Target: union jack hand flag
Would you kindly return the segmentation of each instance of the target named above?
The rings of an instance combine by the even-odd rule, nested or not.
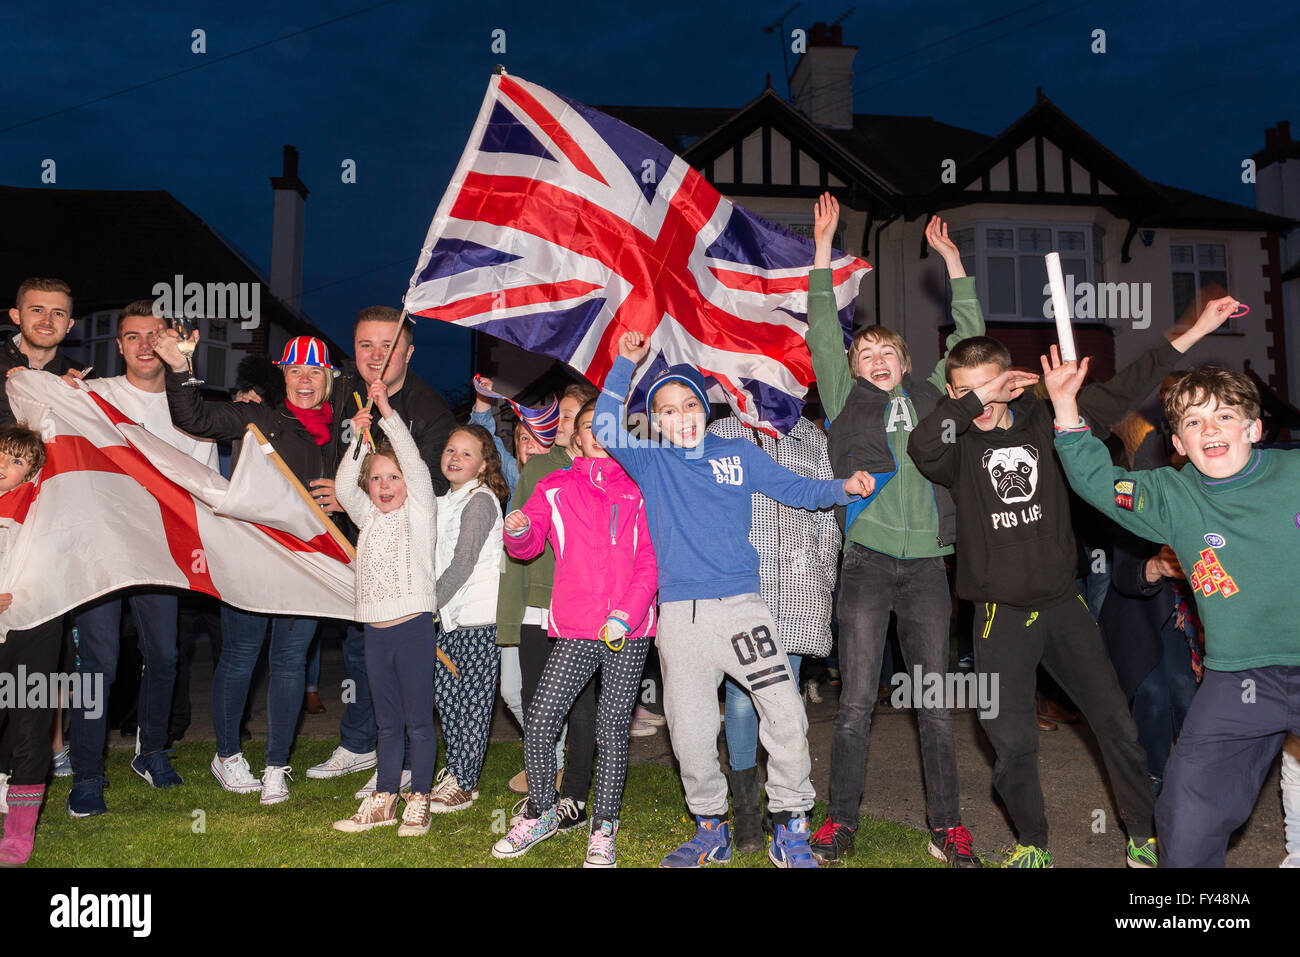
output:
[[[765,221],[722,197],[697,171],[656,141],[608,116],[528,82],[501,74],[493,76],[465,151],[432,222],[404,302],[409,314],[454,322],[563,361],[597,385],[603,384],[623,333],[632,329],[646,334],[652,349],[633,382],[630,410],[643,409],[645,387],[669,364],[692,363],[709,381],[711,400],[728,402],[740,420],[773,434],[786,432],[797,420],[813,373],[807,345],[807,276],[814,252],[812,242]],[[836,302],[847,335],[859,284],[871,267],[864,260],[841,254],[832,263]]]

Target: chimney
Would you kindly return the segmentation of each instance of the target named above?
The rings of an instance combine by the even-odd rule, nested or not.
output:
[[[273,212],[270,281],[270,293],[295,310],[300,308],[304,238],[305,206],[308,190],[298,176],[298,152],[293,145],[285,145],[283,149],[283,171],[281,176],[271,178],[273,193]]]
[[[808,39],[808,46],[796,66],[791,79],[796,107],[817,125],[837,129],[851,129],[853,124],[852,63],[858,47],[842,45],[842,28],[838,23],[828,30],[825,23],[820,22],[815,24]]]

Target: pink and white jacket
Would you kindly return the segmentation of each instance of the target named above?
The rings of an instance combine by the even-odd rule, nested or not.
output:
[[[521,510],[531,523],[517,536],[507,528],[504,540],[508,555],[524,561],[541,553],[548,538],[557,557],[548,632],[555,637],[597,639],[610,616],[623,621],[631,638],[655,634],[655,600],[658,575],[641,490],[613,458],[577,458],[570,469],[555,471],[541,480]]]

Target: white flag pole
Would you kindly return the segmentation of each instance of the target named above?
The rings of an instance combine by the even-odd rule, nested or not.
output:
[[[1069,304],[1065,289],[1059,253],[1054,251],[1045,255],[1046,267],[1058,337],[1058,341],[1061,360],[1067,362],[1077,360],[1077,354],[1073,334]]]

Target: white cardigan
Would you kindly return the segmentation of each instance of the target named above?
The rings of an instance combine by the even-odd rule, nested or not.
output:
[[[353,450],[364,438],[358,434],[340,462],[335,481],[335,497],[360,530],[357,544],[355,621],[366,623],[392,621],[409,615],[436,611],[434,545],[439,517],[430,472],[400,415],[395,412],[379,422],[392,445],[407,488],[406,501],[398,508],[384,515],[356,484],[364,457],[353,458]]]
[[[486,485],[468,482],[461,489],[450,491],[441,498],[437,516],[438,531],[435,549],[435,573],[440,576],[452,562],[459,535],[461,513],[474,495],[488,495],[496,512],[495,522],[480,551],[474,568],[465,584],[452,595],[440,596],[439,626],[445,633],[460,628],[479,627],[495,623],[500,572],[504,554],[503,543],[503,521],[499,500]]]

